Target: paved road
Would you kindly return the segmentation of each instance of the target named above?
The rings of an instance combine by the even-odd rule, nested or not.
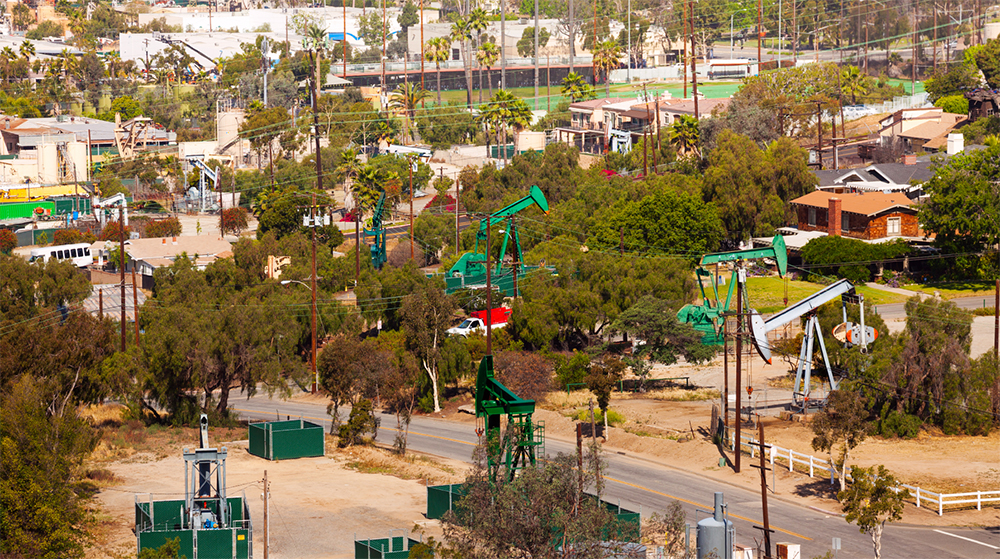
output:
[[[725,491],[729,514],[735,525],[737,543],[753,545],[760,532],[752,527],[760,524],[762,516],[759,493],[719,483],[651,461],[619,453],[609,455],[607,495],[610,501],[620,500],[623,507],[644,512],[662,511],[674,500],[681,502],[690,523],[708,515],[695,510],[710,510],[714,491]],[[872,557],[871,539],[836,515],[800,506],[789,496],[769,497],[769,515],[772,529],[777,530],[773,542],[801,543],[803,559],[823,554],[831,548],[831,538],[836,537],[843,541],[837,559]],[[1000,527],[989,529],[930,528],[889,526],[882,539],[883,556],[890,558],[1000,558]],[[409,445],[414,450],[458,460],[469,460],[477,437],[470,425],[416,416],[411,425]],[[324,404],[281,401],[259,396],[248,400],[239,398],[230,407],[247,419],[270,419],[298,416],[329,426]],[[548,454],[574,452],[575,446],[569,441],[548,438],[545,448]],[[383,429],[390,429],[395,424],[392,416],[383,416]]]

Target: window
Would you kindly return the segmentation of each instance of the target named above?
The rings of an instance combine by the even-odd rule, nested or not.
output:
[[[811,207],[808,210],[808,225],[812,226],[816,226],[816,209]]]
[[[70,254],[72,258],[76,258],[78,256],[77,249],[73,248],[75,249],[70,249]]]
[[[82,249],[83,251],[83,255],[86,256],[91,256],[90,248],[88,247],[86,247]]]
[[[900,217],[892,217],[887,219],[887,236],[898,236],[901,234]]]
[[[61,260],[62,259],[64,258],[64,254],[63,250],[58,250],[56,253],[56,258]]]
[[[842,213],[841,218],[841,232],[850,232],[850,221],[849,214],[845,213]]]

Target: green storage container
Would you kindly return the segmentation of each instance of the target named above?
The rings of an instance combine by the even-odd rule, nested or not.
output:
[[[249,424],[249,453],[270,460],[278,460],[321,456],[325,455],[325,442],[323,426],[301,419],[294,420]]]

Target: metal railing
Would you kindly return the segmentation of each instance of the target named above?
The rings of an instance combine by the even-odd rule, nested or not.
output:
[[[939,515],[943,515],[944,507],[975,504],[977,510],[981,510],[984,503],[988,505],[992,503],[1000,504],[1000,490],[959,493],[938,493],[907,484],[900,484],[895,491],[906,489],[910,491],[910,497],[917,508],[929,508],[926,503],[934,503]],[[838,474],[830,461],[770,444],[768,459],[772,468],[777,461],[785,460],[790,473],[796,471],[796,464],[802,465],[803,474],[807,468],[810,479],[816,476],[817,471],[825,471],[829,473],[831,485],[835,483]],[[760,443],[753,437],[741,436],[741,448],[748,447],[751,458],[756,457]],[[730,450],[735,450],[732,432],[727,429],[726,440]],[[846,477],[850,482],[850,474]]]

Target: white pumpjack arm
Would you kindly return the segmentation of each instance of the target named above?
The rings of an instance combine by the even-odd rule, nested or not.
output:
[[[765,321],[759,314],[752,314],[750,318],[753,342],[761,357],[770,364],[772,362],[771,349],[767,337],[767,333],[783,326],[795,320],[816,309],[822,305],[839,297],[853,290],[853,285],[846,279],[842,279],[833,284],[776,314]]]

